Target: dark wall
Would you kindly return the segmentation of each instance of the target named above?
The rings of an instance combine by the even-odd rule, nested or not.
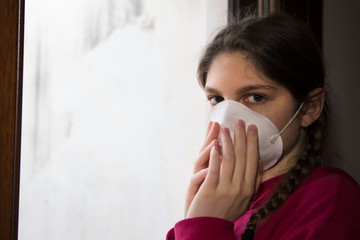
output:
[[[328,72],[328,80],[332,88],[331,91],[332,102],[331,106],[333,110],[331,133],[331,148],[337,152],[332,154],[332,162],[346,170],[360,183],[360,1],[356,0],[348,0],[344,1],[332,0],[325,0],[323,4],[323,46]]]

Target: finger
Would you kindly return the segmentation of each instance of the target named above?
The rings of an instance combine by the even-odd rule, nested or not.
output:
[[[195,196],[198,191],[198,190],[203,182],[208,172],[208,168],[206,168],[193,175],[191,178],[188,190],[187,196]]]
[[[220,127],[219,123],[215,122],[214,121],[211,125],[211,127],[205,139],[204,143],[201,148],[200,151],[200,152],[204,150],[213,140],[217,139],[219,134],[220,128]]]
[[[204,181],[203,187],[204,186],[214,187],[216,188],[218,184],[219,180],[220,170],[220,156],[218,143],[211,148],[211,150],[209,164],[208,173]]]
[[[244,179],[244,177],[246,166],[246,151],[247,153],[246,144],[246,137],[245,124],[243,120],[238,120],[235,124],[234,144],[235,158],[236,158],[235,165],[233,180],[234,182],[239,183]]]
[[[246,160],[247,158],[246,164],[245,181],[249,181],[253,182],[255,187],[255,184],[258,173],[259,159],[258,134],[257,128],[255,125],[251,125],[248,127],[247,134],[247,153]]]
[[[210,131],[213,124],[213,123],[211,120],[208,125],[207,132],[206,133],[206,137],[207,137]]]
[[[222,128],[221,131],[222,151],[222,161],[220,173],[221,179],[222,179],[224,184],[229,184],[229,182],[231,182],[233,176],[235,164],[235,157],[233,145],[229,129],[227,128]]]
[[[198,172],[203,169],[208,167],[208,164],[210,155],[211,147],[219,143],[215,143],[219,141],[217,140],[213,140],[205,149],[203,149],[202,153],[201,151],[196,161],[195,162],[194,166],[193,173],[194,174]]]
[[[207,168],[200,171],[192,176],[190,181],[186,197],[185,206],[185,217],[186,215],[190,205],[198,191],[206,176],[208,171],[208,169]]]

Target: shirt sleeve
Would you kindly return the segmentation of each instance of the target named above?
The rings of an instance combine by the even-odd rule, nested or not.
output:
[[[220,240],[218,239],[227,240],[231,240],[235,239],[234,228],[234,223],[223,219],[211,217],[197,217],[193,218],[185,219],[177,223],[174,228],[169,231],[167,235],[167,240],[213,240]]]

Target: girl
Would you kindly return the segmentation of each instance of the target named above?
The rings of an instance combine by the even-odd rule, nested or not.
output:
[[[205,50],[198,67],[198,78],[213,109],[231,109],[232,105],[243,117],[234,122],[234,136],[230,128],[215,122],[210,122],[204,145],[195,163],[193,176],[190,182],[186,198],[185,219],[179,222],[168,233],[167,240],[215,239],[359,239],[360,232],[360,187],[350,176],[341,170],[323,166],[324,135],[327,129],[328,100],[324,88],[325,73],[321,54],[315,40],[305,25],[285,15],[276,14],[261,18],[252,17],[234,21],[220,31]],[[272,128],[279,129],[270,142],[262,141],[264,133]],[[269,158],[270,164],[265,165],[264,158]],[[250,121],[257,118],[255,125]]]

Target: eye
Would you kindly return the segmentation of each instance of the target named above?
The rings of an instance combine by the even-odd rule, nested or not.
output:
[[[215,105],[225,100],[224,99],[224,98],[220,96],[211,96],[209,97],[208,98],[208,99],[211,105]]]
[[[265,99],[265,97],[261,95],[257,94],[251,94],[247,96],[245,100],[245,102],[253,103],[257,104],[263,102]]]

